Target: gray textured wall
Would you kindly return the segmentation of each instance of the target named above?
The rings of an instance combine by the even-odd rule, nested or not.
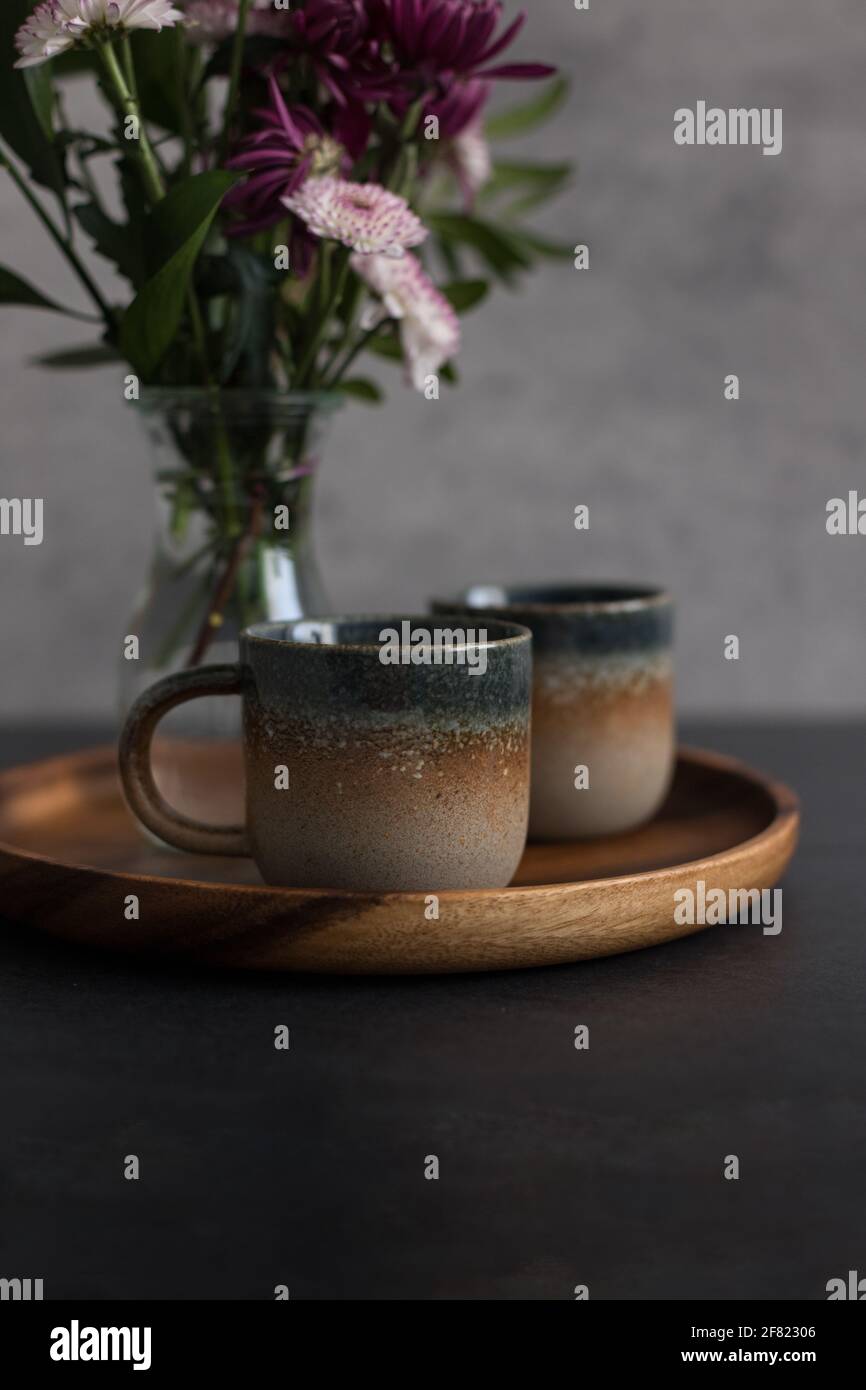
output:
[[[580,159],[580,180],[546,220],[551,232],[591,244],[591,271],[549,264],[518,297],[502,296],[466,324],[463,387],[438,404],[425,403],[395,382],[387,410],[352,409],[335,430],[320,489],[320,551],[338,607],[415,607],[435,588],[480,577],[636,577],[666,581],[680,600],[680,702],[690,710],[861,712],[866,679],[863,611],[866,537],[829,538],[824,525],[827,498],[866,485],[864,348],[866,185],[866,31],[861,0],[592,0],[589,13],[576,13],[569,0],[534,0],[525,56],[552,57],[575,77],[571,104],[535,150]],[[118,642],[150,542],[150,486],[146,449],[132,433],[112,372],[45,375],[27,359],[83,333],[45,314],[4,310],[0,352],[2,387],[2,494],[46,498],[46,540],[39,548],[0,538],[1,713],[5,716],[100,713],[111,708]],[[673,146],[673,109],[702,99],[723,106],[783,107],[785,148],[777,159],[750,148],[686,149]],[[73,298],[54,255],[6,179],[0,178],[1,259],[52,291]],[[741,375],[742,399],[726,404],[721,389],[726,372]],[[741,636],[741,662],[724,662],[721,643],[728,632]],[[572,508],[581,501],[592,508],[589,533],[573,531]]]

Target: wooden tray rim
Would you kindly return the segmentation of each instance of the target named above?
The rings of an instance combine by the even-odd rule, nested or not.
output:
[[[758,846],[775,844],[797,834],[800,818],[800,802],[795,792],[784,783],[757,771],[741,760],[717,752],[683,744],[677,748],[676,759],[733,775],[747,781],[770,797],[776,811],[769,823],[757,834],[704,858],[671,865],[662,865],[631,874],[571,881],[509,886],[503,888],[440,890],[436,896],[447,901],[474,900],[506,895],[510,898],[533,898],[548,892],[564,895],[581,890],[631,884],[666,873],[727,864]],[[369,904],[390,901],[417,901],[426,898],[425,890],[381,892],[231,883],[114,870],[67,862],[18,847],[0,839],[0,854],[17,861],[25,861],[127,884],[157,884],[236,895],[270,896],[287,903],[298,900],[323,899]],[[14,794],[16,783],[28,782],[38,771],[47,782],[55,768],[84,770],[93,765],[106,769],[108,763],[116,764],[116,749],[111,745],[99,745],[0,771],[0,794]]]

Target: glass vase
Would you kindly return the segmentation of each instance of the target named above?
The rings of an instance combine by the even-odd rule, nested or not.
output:
[[[325,614],[330,608],[314,553],[312,523],[313,494],[322,435],[340,398],[318,393],[281,394],[269,391],[144,388],[136,405],[153,453],[158,518],[149,577],[126,628],[120,682],[121,716],[140,693],[160,677],[189,666],[236,661],[239,632],[251,623]],[[213,696],[176,709],[160,725],[154,741],[154,774],[161,793],[176,809],[192,817],[229,825],[243,821],[244,791],[239,700]]]

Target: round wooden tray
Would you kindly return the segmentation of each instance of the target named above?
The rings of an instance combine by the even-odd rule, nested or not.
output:
[[[105,747],[0,773],[0,913],[4,918],[76,943],[231,967],[345,973],[426,973],[508,969],[564,963],[655,945],[702,929],[674,923],[674,891],[703,880],[708,888],[770,888],[777,882],[794,853],[799,819],[797,798],[790,790],[729,759],[708,752],[680,750],[672,793],[656,819],[633,833],[599,841],[529,845],[511,888],[439,893],[439,920],[426,919],[424,893],[368,894],[266,887],[250,861],[183,855],[146,844],[122,801],[113,748]],[[126,920],[125,900],[132,893],[139,898],[139,920]]]

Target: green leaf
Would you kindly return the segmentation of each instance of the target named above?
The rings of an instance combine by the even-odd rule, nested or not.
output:
[[[539,94],[527,102],[491,117],[485,122],[485,133],[490,140],[509,138],[527,133],[547,121],[562,104],[569,90],[569,81],[563,77],[556,77],[542,89]]]
[[[462,279],[462,272],[458,250],[455,243],[438,237],[432,237],[432,244],[443,263],[446,272],[453,280]]]
[[[62,201],[64,194],[65,180],[62,162],[49,137],[46,125],[50,103],[51,74],[47,70],[42,77],[25,75],[25,71],[12,68],[18,54],[14,46],[14,34],[34,8],[33,0],[2,0],[0,9],[0,135],[28,168],[36,181],[55,192]]]
[[[496,192],[542,183],[560,183],[569,178],[573,170],[572,163],[565,161],[549,164],[533,162],[497,160],[493,165],[493,172],[491,178],[482,191],[482,196],[487,196],[489,190]]]
[[[54,140],[55,134],[53,126],[54,106],[54,95],[52,77],[48,63],[24,70],[24,78],[33,108],[45,138],[50,142]]]
[[[107,344],[96,343],[44,354],[32,359],[37,365],[53,369],[77,369],[114,363],[122,360],[116,350]]]
[[[436,213],[425,216],[425,223],[433,233],[445,241],[451,240],[471,247],[491,269],[506,283],[512,283],[516,272],[529,268],[531,261],[525,248],[509,229],[495,226],[479,218],[463,214],[449,213]]]
[[[65,314],[71,317],[89,319],[90,316],[67,308],[48,298],[28,282],[7,268],[0,265],[0,303],[5,304],[35,307]]]
[[[78,157],[84,161],[96,155],[116,151],[116,143],[105,138],[85,131],[73,129],[67,130],[57,131],[56,140],[58,146],[62,148],[75,147]]]
[[[148,220],[146,244],[151,245],[166,257],[154,275],[144,284],[127,310],[121,324],[119,341],[122,352],[142,376],[148,377],[153,373],[175,337],[183,312],[185,298],[195,261],[203,245],[221,200],[239,176],[223,171],[213,171],[191,177],[175,187],[153,211]]]
[[[403,353],[399,339],[391,334],[384,333],[369,340],[366,347],[378,356],[397,362],[403,362]],[[441,367],[438,374],[442,380],[451,385],[456,385],[460,379],[453,363],[449,362]],[[337,389],[344,389],[346,383],[341,383]]]
[[[482,200],[489,201],[511,195],[507,214],[513,215],[527,210],[555,196],[567,185],[573,175],[573,165],[567,162],[546,165],[503,161],[494,163],[492,176],[481,192]]]
[[[390,334],[382,334],[369,339],[364,347],[377,355],[386,359],[399,362],[403,360],[402,349],[398,338]]]
[[[174,34],[140,31],[131,34],[133,59],[140,105],[145,121],[154,123],[175,134],[183,132],[183,102],[191,100],[191,93],[186,91],[185,56],[183,46]]]
[[[369,404],[378,404],[384,400],[384,394],[382,390],[376,383],[365,378],[352,378],[338,383],[337,389],[346,395]]]
[[[449,301],[455,310],[459,313],[465,313],[483,301],[488,295],[490,286],[488,282],[481,279],[453,281],[441,288],[441,292]]]
[[[230,244],[226,257],[218,258],[222,268],[231,271],[231,289],[234,299],[234,309],[231,330],[223,358],[220,376],[224,384],[233,378],[233,384],[245,386],[268,386],[271,380],[269,365],[273,343],[275,288],[283,280],[283,273],[275,269],[273,261],[260,256],[247,247],[236,244]]]
[[[522,242],[529,253],[539,257],[551,259],[573,259],[575,254],[574,248],[576,244],[557,242],[521,228],[519,232],[514,233],[515,237]]]
[[[209,225],[222,199],[232,186],[246,175],[233,172],[215,170],[210,172],[194,175],[175,185],[147,216],[144,230],[150,268],[156,269],[183,247],[190,236],[206,221]]]
[[[143,265],[147,266],[146,253],[145,230],[148,223],[149,205],[143,189],[139,170],[129,155],[121,154],[115,162],[115,167],[125,214],[124,220],[128,235],[135,245],[135,253]]]
[[[82,229],[92,240],[96,251],[115,265],[122,275],[136,287],[144,280],[144,268],[136,238],[129,227],[114,222],[93,201],[73,207],[73,215]]]

